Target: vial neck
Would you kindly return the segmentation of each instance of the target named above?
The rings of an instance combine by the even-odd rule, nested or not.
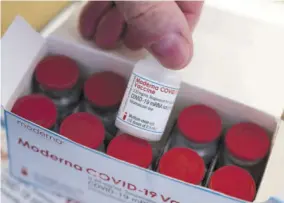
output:
[[[119,107],[119,105],[110,106],[106,107],[101,107],[93,103],[92,103],[86,99],[85,106],[88,111],[92,111],[99,114],[109,114],[117,112],[117,111]]]
[[[212,146],[212,145],[217,143],[217,140],[213,140],[215,141],[201,143],[195,142],[191,140],[185,136],[184,135],[182,136],[186,139],[189,146],[194,149],[202,149],[207,148],[211,146]]]
[[[226,149],[226,152],[225,152],[230,161],[237,165],[247,167],[253,166],[261,162],[262,159],[252,160],[254,161],[248,161],[242,160],[234,156]]]

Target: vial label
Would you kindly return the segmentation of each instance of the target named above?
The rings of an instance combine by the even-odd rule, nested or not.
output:
[[[152,80],[146,78],[136,74],[137,73],[132,73],[128,84],[127,89],[118,113],[117,119],[125,123],[138,128],[138,129],[154,133],[158,135],[162,135],[164,131],[166,125],[173,106],[180,86],[174,87],[170,87]]]

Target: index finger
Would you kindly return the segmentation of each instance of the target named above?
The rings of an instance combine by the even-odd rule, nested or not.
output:
[[[191,30],[192,31],[193,31],[199,19],[202,9],[204,2],[205,1],[178,1],[176,2],[179,7],[184,14],[186,18],[188,24]]]

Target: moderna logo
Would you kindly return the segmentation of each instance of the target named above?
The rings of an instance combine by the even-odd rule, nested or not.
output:
[[[47,139],[45,140],[51,141],[57,144],[61,144],[60,145],[64,143],[61,139],[58,138],[47,133],[47,132],[40,129],[31,125],[20,120],[17,120],[17,124],[24,128],[41,137],[42,138]]]

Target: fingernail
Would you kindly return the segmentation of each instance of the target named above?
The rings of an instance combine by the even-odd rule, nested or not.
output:
[[[188,62],[191,57],[192,51],[191,45],[189,43],[185,38],[178,34],[169,34],[165,36],[158,41],[154,43],[150,46],[150,52],[165,66],[172,69],[178,69],[182,68],[187,65]]]

